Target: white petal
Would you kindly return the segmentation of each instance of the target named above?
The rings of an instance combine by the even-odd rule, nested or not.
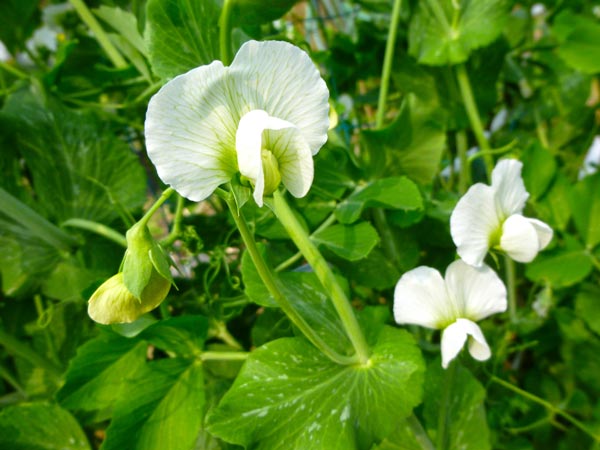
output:
[[[468,336],[472,337],[469,342],[469,351],[474,358],[481,361],[487,359],[491,356],[491,352],[483,334],[477,324],[469,320],[460,318],[443,330],[441,343],[442,363],[443,368],[447,368],[449,363],[455,358],[463,347]]]
[[[510,257],[516,261],[525,263],[530,262],[535,258],[540,249],[538,235],[536,229],[530,220],[518,214],[510,216],[504,223],[502,230],[502,236],[500,240],[500,246],[503,251],[507,253]]]
[[[145,132],[147,151],[151,160],[156,167],[160,178],[182,195],[194,201],[199,201],[207,197],[221,184],[229,181],[237,170],[235,150],[235,134],[239,116],[224,79],[226,69],[218,60],[208,65],[199,67],[175,78],[165,85],[160,90],[149,102],[145,124]]]
[[[261,153],[263,146],[263,132],[268,129],[273,130],[281,130],[287,128],[295,128],[294,125],[286,121],[275,117],[271,117],[268,113],[262,110],[252,110],[244,115],[240,120],[236,134],[236,139],[235,143],[237,155],[237,159],[240,173],[255,183],[253,196],[258,206],[263,206],[264,177]]]
[[[270,115],[291,122],[299,128],[314,156],[326,141],[329,122],[328,90],[316,67],[308,55],[297,47],[285,42],[277,41],[267,41],[263,42],[249,41],[242,45],[230,67],[230,74],[235,84],[236,92],[245,100],[249,109],[263,109]]]
[[[538,239],[539,249],[540,251],[544,249],[549,244],[552,239],[553,235],[553,230],[545,223],[537,219],[527,218],[536,231]]]
[[[490,246],[490,240],[494,234],[500,230],[500,222],[496,212],[493,189],[489,186],[478,183],[470,188],[457,204],[450,218],[450,231],[458,253],[465,262],[474,266],[481,266]]]
[[[394,317],[397,323],[402,324],[408,323],[436,329],[442,328],[456,319],[456,313],[449,299],[444,280],[438,271],[429,267],[421,266],[406,273],[401,277],[396,286],[394,296]]]
[[[520,161],[513,159],[506,159],[497,163],[492,173],[492,181],[491,185],[496,194],[497,207],[499,208],[499,214],[502,220],[513,214],[521,213],[529,196],[527,192],[521,175],[522,165]]]
[[[313,158],[310,148],[300,131],[296,128],[288,128],[278,131],[267,131],[265,134],[266,148],[272,151],[278,162],[282,182],[291,194],[298,198],[305,196],[312,185],[314,175]]]
[[[449,296],[459,306],[459,316],[470,320],[477,321],[496,313],[505,311],[507,307],[506,289],[503,282],[491,268],[485,264],[477,268],[469,265],[458,259],[449,265],[444,276]]]

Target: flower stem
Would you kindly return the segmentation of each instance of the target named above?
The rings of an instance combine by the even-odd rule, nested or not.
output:
[[[562,417],[589,436],[596,442],[600,442],[600,435],[597,434],[581,422],[566,412],[547,401],[506,381],[495,376],[491,376],[491,381],[500,385],[516,393],[529,400],[542,406],[552,413]]]
[[[467,156],[467,141],[466,134],[463,129],[456,132],[456,144],[457,152],[459,160],[460,167],[459,172],[459,184],[458,182],[459,192],[461,195],[465,193],[470,182],[470,162]]]
[[[443,395],[439,411],[438,418],[437,441],[437,450],[442,450],[449,449],[448,434],[448,425],[450,413],[451,413],[450,408],[451,394],[455,380],[457,371],[459,364],[457,361],[451,361],[445,375],[443,385]]]
[[[470,81],[464,63],[455,66],[455,70],[463,103],[467,113],[472,129],[481,151],[483,152],[483,157],[487,173],[489,177],[493,168],[493,162],[491,154],[487,153],[491,150],[490,144],[484,134],[484,130],[476,103],[474,97]]]
[[[428,436],[419,420],[413,413],[406,420],[407,425],[413,434],[417,442],[419,443],[422,450],[435,450],[435,447]]]
[[[221,59],[224,65],[227,66],[232,62],[231,45],[231,30],[232,32],[231,14],[234,2],[231,0],[224,0],[221,13],[219,20],[220,36],[219,35],[220,47],[220,53]]]
[[[125,248],[127,248],[127,242],[125,236],[109,227],[100,223],[84,219],[72,218],[62,223],[62,226],[80,228],[94,233],[104,237],[112,241]]]
[[[177,199],[177,203],[176,210],[174,215],[173,224],[171,231],[167,237],[161,241],[161,245],[167,246],[172,244],[178,239],[181,234],[181,227],[183,216],[183,210],[185,203],[185,198],[178,194]]]
[[[364,365],[368,362],[370,351],[348,299],[325,260],[294,215],[281,192],[275,191],[273,195],[272,209],[280,222],[286,230],[290,237],[309,263],[325,289],[329,293],[335,308],[341,320],[346,332],[352,343],[360,363]]]
[[[509,310],[510,320],[513,325],[517,323],[517,304],[515,262],[507,255],[504,256],[505,264],[505,271],[507,286],[507,293]]]
[[[377,112],[376,117],[376,128],[381,128],[384,122],[387,97],[389,87],[389,83],[393,60],[397,31],[399,23],[402,0],[394,0],[391,21],[387,39],[384,59],[381,78],[381,85],[379,95]]]
[[[69,0],[72,5],[83,22],[90,28],[99,44],[102,48],[115,67],[119,69],[125,68],[128,64],[119,52],[114,46],[101,26],[88,8],[83,0]]]
[[[244,217],[238,210],[237,206],[233,197],[230,193],[217,191],[226,202],[247,249],[261,279],[269,292],[277,303],[288,317],[302,332],[310,342],[334,362],[344,365],[354,364],[358,362],[356,357],[348,356],[339,354],[327,344],[294,308],[288,300],[283,294],[277,283],[277,282],[270,269],[265,262],[257,247],[252,234],[249,229]]]
[[[249,356],[249,352],[227,352],[209,351],[205,351],[200,354],[200,359],[203,361],[213,360],[220,361],[241,361],[245,360]]]
[[[172,187],[168,187],[162,194],[139,221],[140,226],[145,226],[154,214],[160,207],[175,191]]]

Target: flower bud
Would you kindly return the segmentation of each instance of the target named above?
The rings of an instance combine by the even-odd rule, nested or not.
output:
[[[262,149],[261,153],[261,157],[263,166],[264,180],[264,195],[271,195],[278,187],[281,181],[281,174],[280,174],[278,161],[271,151],[266,149]]]
[[[141,315],[157,307],[166,297],[170,288],[171,282],[160,275],[156,270],[152,270],[149,280],[141,294],[140,299],[136,298],[127,288],[123,279],[123,273],[116,274],[103,283],[92,295],[88,303],[88,314],[95,321],[102,324],[125,323],[133,322]]]

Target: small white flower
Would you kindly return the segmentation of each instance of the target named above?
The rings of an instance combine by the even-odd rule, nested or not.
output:
[[[145,132],[148,154],[162,180],[190,200],[199,201],[209,197],[219,185],[230,181],[237,172],[250,181],[254,189],[253,197],[260,207],[263,203],[263,196],[272,194],[281,181],[292,195],[299,197],[306,195],[312,183],[314,171],[312,158],[327,140],[329,103],[327,87],[309,56],[302,50],[288,43],[276,41],[259,42],[251,41],[243,44],[231,65],[226,68],[219,60],[192,70],[171,80],[150,101],[146,117]]]
[[[522,214],[528,195],[521,177],[522,162],[512,159],[499,161],[493,171],[491,186],[480,183],[474,184],[458,202],[450,218],[450,231],[458,253],[465,262],[474,266],[481,266],[489,248],[495,248],[503,251],[517,262],[531,262],[540,250],[545,248],[552,239],[553,231],[547,224],[536,219],[526,218]]]
[[[394,295],[394,317],[398,324],[414,324],[434,329],[443,329],[441,341],[442,365],[446,369],[451,360],[455,358],[469,337],[469,351],[473,358],[482,361],[488,359],[492,354],[480,328],[475,322],[496,313],[505,311],[507,307],[506,289],[503,283],[494,271],[485,265],[478,268],[466,264],[461,260],[456,260],[448,266],[444,279],[438,271],[429,267],[422,266],[405,273],[397,283]]]

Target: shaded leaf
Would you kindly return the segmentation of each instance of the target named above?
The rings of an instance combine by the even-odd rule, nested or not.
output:
[[[595,73],[600,72],[600,24],[584,16],[575,14],[569,10],[565,10],[556,16],[553,25],[553,30],[559,40],[558,55],[565,60],[565,62],[575,69],[585,73]]]
[[[360,260],[366,257],[377,244],[380,240],[376,230],[367,222],[362,222],[350,226],[338,224],[334,225],[312,235],[311,240],[317,244],[323,245],[342,258],[352,261]]]

